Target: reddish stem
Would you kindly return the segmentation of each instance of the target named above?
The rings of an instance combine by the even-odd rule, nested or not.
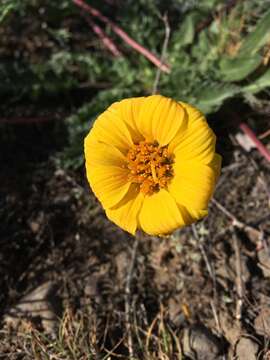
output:
[[[164,63],[159,59],[151,52],[142,46],[134,40],[121,28],[105,16],[98,10],[86,3],[82,0],[74,0],[72,2],[85,11],[89,13],[93,16],[96,17],[106,24],[110,26],[113,31],[120,37],[130,46],[138,52],[140,53],[164,72],[169,73],[170,69],[168,65]]]
[[[101,27],[92,21],[89,17],[84,15],[85,18],[88,23],[92,29],[99,37],[104,46],[116,57],[118,57],[122,56],[121,52],[120,51],[115,44],[111,38],[105,34]]]
[[[257,137],[255,133],[251,130],[247,124],[243,123],[242,122],[239,126],[244,133],[250,138],[256,147],[263,157],[270,162],[270,153],[269,151]]]

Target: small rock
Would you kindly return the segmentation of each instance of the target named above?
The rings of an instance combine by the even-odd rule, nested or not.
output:
[[[180,327],[184,323],[186,319],[185,315],[182,310],[181,306],[179,303],[176,299],[171,297],[169,300],[168,305],[169,318],[176,327]]]
[[[262,270],[265,277],[270,277],[270,255],[269,251],[270,251],[268,248],[263,248],[259,251],[258,252],[259,266]]]
[[[235,136],[235,137],[241,147],[248,152],[250,152],[253,148],[257,147],[254,144],[254,143],[246,134],[238,133]]]
[[[203,325],[196,325],[184,330],[183,345],[183,350],[185,355],[194,360],[222,360],[222,355],[223,347],[221,342],[219,338],[213,334],[210,330]]]
[[[264,307],[266,308],[262,308],[259,314],[255,319],[254,324],[255,329],[258,334],[261,335],[265,336],[270,337],[270,307]]]
[[[240,337],[241,335],[241,327],[239,322],[237,322],[233,319],[225,312],[220,312],[219,317],[220,322],[223,333],[225,337],[228,341],[233,347],[234,349],[234,346]]]
[[[29,226],[31,230],[34,234],[37,234],[40,230],[44,221],[44,214],[45,213],[41,212],[36,216],[36,218],[29,221]]]
[[[51,282],[46,282],[22,298],[19,303],[9,310],[8,314],[5,315],[4,319],[4,323],[11,327],[15,328],[19,326],[22,320],[29,320],[40,323],[46,332],[51,332],[55,329],[56,319],[56,299],[52,299],[53,285]]]
[[[255,342],[250,338],[246,337],[242,337],[237,343],[236,345],[235,352],[235,360],[255,360],[257,359],[257,355],[259,348],[258,344]]]

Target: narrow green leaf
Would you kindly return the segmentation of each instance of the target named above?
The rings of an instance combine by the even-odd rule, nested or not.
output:
[[[268,69],[263,75],[256,79],[256,81],[255,81],[249,85],[242,88],[242,92],[244,93],[255,94],[263,90],[268,87],[270,87],[270,69]]]
[[[210,113],[216,110],[222,105],[225,100],[239,93],[241,88],[237,86],[232,84],[218,84],[211,86],[202,88],[200,91],[201,95],[197,96],[196,106],[203,112],[206,113]]]
[[[245,56],[249,56],[256,53],[259,50],[270,40],[270,10],[269,10],[258,23],[254,31],[248,34],[242,45],[240,49],[239,55]]]
[[[190,44],[193,42],[195,34],[195,26],[198,15],[197,13],[191,13],[185,17],[183,22],[180,28],[180,30],[177,36],[177,40],[178,44],[177,45],[182,47]]]
[[[6,5],[2,5],[0,8],[0,22],[1,24],[8,15],[14,8],[14,5],[13,4],[10,4]]]
[[[261,63],[261,56],[257,54],[256,54],[251,57],[245,57],[227,58],[223,58],[220,62],[220,73],[223,81],[229,81],[227,82],[236,81],[240,81],[244,79],[255,70],[256,70]]]

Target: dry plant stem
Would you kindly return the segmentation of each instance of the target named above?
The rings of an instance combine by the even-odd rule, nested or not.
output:
[[[219,331],[221,335],[220,321],[219,323],[216,307],[217,297],[217,286],[215,273],[205,250],[203,245],[200,242],[200,238],[196,228],[196,224],[192,224],[192,229],[194,236],[197,241],[200,250],[202,254],[204,260],[206,264],[207,270],[212,280],[213,284],[213,289],[214,301],[211,302],[211,307],[215,321],[216,321],[218,331]]]
[[[269,162],[270,162],[270,153],[269,151],[257,137],[255,133],[251,130],[247,124],[243,123],[242,122],[239,126],[244,133],[249,137],[256,147],[257,149],[264,158]]]
[[[233,234],[233,241],[235,253],[235,260],[236,280],[237,301],[236,304],[236,318],[237,320],[241,320],[242,316],[242,312],[243,300],[244,293],[242,279],[242,275],[241,256],[240,252],[239,241],[237,236],[234,231]]]
[[[258,138],[261,140],[269,136],[270,136],[270,129],[268,129],[268,130],[259,135]]]
[[[86,21],[92,29],[98,36],[105,47],[111,52],[113,56],[117,57],[121,57],[123,55],[122,54],[113,41],[109,36],[105,34],[105,33],[101,28],[100,26],[93,22],[93,20],[89,17],[82,13]]]
[[[131,324],[131,283],[133,278],[136,259],[138,245],[139,239],[138,235],[136,235],[133,245],[131,257],[131,259],[128,270],[126,279],[125,294],[125,321],[128,340],[128,346],[129,356],[131,360],[134,356],[133,341],[132,337]]]
[[[100,11],[86,3],[82,0],[72,0],[75,5],[76,5],[94,17],[96,17],[105,24],[110,26],[113,31],[125,42],[135,50],[140,53],[164,72],[170,73],[170,68],[167,64],[163,64],[160,59],[159,59],[151,52],[139,44],[134,40],[120,27],[108,18],[101,13]]]
[[[230,212],[227,208],[220,203],[214,198],[212,198],[211,202],[232,221],[233,228],[234,227],[244,230],[253,234],[260,240],[262,240],[263,236],[263,233],[255,228],[249,225],[248,225],[236,218],[236,216]]]
[[[199,234],[198,233],[196,227],[196,225],[192,224],[192,228],[193,234],[198,243],[199,248],[201,252],[207,267],[208,272],[212,280],[214,285],[216,285],[216,281],[214,273],[211,265],[205,250],[203,246],[200,242]]]
[[[162,48],[161,57],[161,63],[163,64],[165,61],[170,35],[170,28],[167,14],[165,14],[162,18],[165,28],[165,36]],[[161,70],[159,67],[157,70],[155,79],[153,87],[152,94],[156,94],[157,92],[160,79],[161,75]]]

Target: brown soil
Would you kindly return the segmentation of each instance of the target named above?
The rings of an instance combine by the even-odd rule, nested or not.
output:
[[[23,297],[44,283],[51,282],[53,286],[53,308],[60,318],[67,307],[75,315],[90,308],[97,322],[97,344],[106,343],[102,348],[114,349],[114,353],[128,358],[125,309],[126,303],[126,284],[130,268],[134,239],[109,222],[87,185],[83,168],[75,173],[57,167],[51,157],[59,147],[59,132],[52,123],[38,126],[17,126],[14,139],[8,137],[2,141],[1,150],[2,169],[0,177],[1,188],[0,229],[1,244],[0,259],[0,291],[2,329],[0,335],[0,358],[15,359],[27,359],[36,358],[28,347],[26,352],[19,334],[26,331],[19,327],[12,330],[5,323],[6,316],[20,301]],[[230,359],[240,346],[236,347],[243,334],[252,339],[258,358],[267,359],[269,329],[266,322],[270,322],[269,308],[270,304],[270,260],[268,246],[270,229],[269,202],[269,164],[255,151],[247,154],[230,140],[223,128],[216,131],[221,134],[219,146],[225,158],[223,170],[215,195],[216,202],[211,203],[208,217],[196,226],[195,232],[190,228],[179,230],[169,238],[140,237],[130,287],[131,295],[129,300],[132,311],[132,323],[136,320],[136,326],[146,332],[158,314],[182,341],[187,329],[197,329],[194,336],[198,336],[198,326],[203,326],[220,340],[220,356]],[[27,318],[33,327],[42,329],[42,323],[29,312]],[[145,358],[140,353],[136,340],[134,340],[138,358]],[[201,346],[196,358],[213,359],[210,355],[200,357]],[[234,222],[225,214],[227,210],[236,218]],[[153,325],[153,333],[158,337],[157,330]],[[242,229],[237,220],[245,224]],[[220,203],[226,210],[220,211]]]

